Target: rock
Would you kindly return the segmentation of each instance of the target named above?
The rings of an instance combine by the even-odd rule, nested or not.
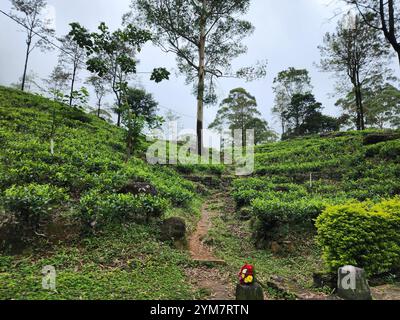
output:
[[[260,284],[256,282],[250,285],[244,285],[238,284],[236,288],[236,300],[239,301],[255,301],[264,300],[264,293],[262,288]]]
[[[345,300],[372,300],[372,297],[370,287],[369,287],[365,271],[363,269],[357,268],[353,266],[346,266],[339,269],[338,276],[337,293],[339,297]]]
[[[276,186],[274,189],[275,193],[276,192],[286,193],[290,191],[289,187],[285,186]]]
[[[210,193],[206,186],[200,183],[196,183],[196,193],[197,193],[204,196],[208,196]]]
[[[171,240],[181,240],[185,238],[186,234],[186,225],[185,221],[179,218],[170,218],[168,219],[163,221],[161,228],[161,236],[162,240],[166,241]]]
[[[154,196],[158,196],[158,192],[154,186],[148,183],[131,181],[121,188],[120,193],[127,194],[131,194],[135,195],[142,194],[146,194]]]

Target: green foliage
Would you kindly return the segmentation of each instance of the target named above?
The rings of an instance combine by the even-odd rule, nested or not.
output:
[[[40,251],[28,256],[12,256],[0,255],[0,300],[149,300],[171,300],[194,299],[194,290],[188,282],[184,272],[184,267],[191,263],[186,253],[172,248],[170,244],[160,242],[156,224],[152,223],[148,225],[118,225],[108,226],[101,234],[85,238],[78,246],[66,245],[60,245],[50,250]],[[47,265],[53,265],[57,271],[57,292],[42,290],[41,285],[42,278],[41,269]]]
[[[128,88],[125,94],[126,104],[127,102],[127,108],[129,108],[133,115],[137,117],[143,117],[147,125],[151,128],[156,127],[159,123],[159,118],[157,115],[157,111],[158,103],[154,99],[152,94],[148,93],[142,89],[132,88]]]
[[[317,198],[306,198],[300,199],[296,197],[298,200],[281,199],[277,198],[267,199],[257,198],[252,201],[251,204],[254,213],[261,221],[263,225],[263,230],[264,234],[268,234],[272,228],[279,227],[277,228],[290,224],[312,224],[313,220],[324,210],[327,204],[325,200]]]
[[[317,136],[257,146],[255,157],[255,178],[238,179],[233,182],[232,195],[238,207],[249,206],[253,216],[259,221],[254,226],[257,232],[256,236],[268,237],[293,228],[303,226],[313,230],[314,221],[328,205],[341,204],[353,199],[363,201],[370,199],[378,200],[382,198],[391,197],[400,194],[400,167],[398,163],[398,140],[384,142],[369,146],[364,146],[364,137],[378,132],[371,131],[362,133],[355,132],[341,133],[332,133],[323,137]]]
[[[165,199],[148,195],[138,195],[136,196],[128,194],[102,194],[96,190],[94,190],[81,198],[80,203],[80,217],[86,224],[98,227],[108,225],[106,224],[136,222],[146,222],[151,218],[159,218],[166,210],[169,204]]]
[[[276,140],[277,136],[269,127],[267,122],[265,120],[261,120],[261,114],[257,108],[257,102],[255,98],[243,88],[237,88],[230,91],[228,98],[224,99],[221,104],[214,122],[210,124],[209,129],[214,129],[221,133],[227,131],[242,130],[242,143],[244,147],[246,144],[246,130],[254,130],[254,139],[255,144]]]
[[[101,78],[109,81],[112,87],[116,100],[118,118],[117,123],[119,127],[121,121],[121,114],[124,101],[128,86],[128,81],[132,75],[136,73],[137,60],[135,56],[135,52],[140,52],[143,45],[152,39],[152,35],[149,31],[140,29],[128,23],[125,28],[111,32],[103,21],[98,27],[98,32],[90,32],[78,23],[70,23],[71,30],[68,36],[87,52],[88,57],[87,64],[87,70]],[[163,68],[155,69],[155,78],[153,73],[151,79],[160,82],[164,79],[168,79],[169,73]]]
[[[169,80],[170,72],[164,68],[157,68],[153,70],[150,80],[154,81],[157,83],[158,83],[164,80]]]
[[[33,183],[25,186],[14,186],[6,190],[2,199],[4,209],[14,214],[20,223],[28,227],[37,227],[40,220],[48,217],[58,207],[67,201],[69,197],[64,190],[50,185],[40,185]]]
[[[225,172],[226,168],[224,165],[217,165],[195,164],[179,164],[175,167],[180,173],[185,174],[206,174],[217,175],[221,175]]]
[[[98,197],[118,192],[130,181],[145,182],[154,186],[158,193],[154,200],[148,199],[144,203],[150,208],[143,210],[142,217],[158,216],[161,198],[175,206],[190,206],[195,197],[193,184],[181,178],[174,169],[158,166],[150,166],[144,161],[134,157],[126,163],[125,135],[124,131],[80,110],[50,101],[41,97],[28,94],[22,94],[18,91],[0,87],[0,140],[2,147],[0,151],[0,193],[12,186],[23,188],[27,185],[47,185],[51,188],[62,188],[70,197],[65,203],[66,210],[73,209],[83,195],[99,193]],[[54,155],[50,149],[50,140],[52,129],[53,109],[56,113],[57,123],[54,139]],[[154,215],[150,209],[154,204]],[[109,210],[109,202],[105,210]]]
[[[287,131],[282,138],[289,138],[298,136],[302,136],[310,134],[326,133],[329,132],[338,131],[340,128],[339,120],[335,118],[321,114],[322,104],[317,102],[313,94],[310,93],[302,94],[297,93],[292,96],[290,104],[286,108],[282,115],[286,123],[286,129]]]
[[[379,203],[374,203],[370,201],[362,203],[356,202],[351,202],[340,205],[328,207],[317,220],[318,236],[318,241],[323,250],[323,256],[327,266],[334,272],[339,267],[345,265],[353,265],[364,268],[370,274],[377,274],[389,271],[400,266],[400,198],[397,197],[391,200],[386,200]]]

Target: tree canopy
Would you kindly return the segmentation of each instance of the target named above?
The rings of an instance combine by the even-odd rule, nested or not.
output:
[[[245,53],[248,48],[241,42],[255,30],[251,23],[242,19],[249,9],[250,0],[215,0],[211,1],[205,0],[193,1],[171,0],[132,0],[133,12],[126,15],[125,20],[130,21],[138,18],[155,33],[154,42],[165,51],[175,53],[179,71],[186,76],[186,82],[194,84],[194,92],[197,97],[197,128],[198,152],[201,153],[203,145],[202,138],[204,111],[204,104],[216,102],[215,85],[214,79],[232,74],[231,63],[233,59]],[[253,75],[258,72],[261,77],[265,72],[265,66],[261,65],[258,69],[246,68],[238,71],[237,76]]]
[[[213,123],[210,124],[209,128],[217,130],[221,133],[225,130],[229,129],[231,131],[240,129],[242,132],[242,142],[244,146],[246,142],[246,130],[250,130],[254,129],[255,137],[255,143],[258,144],[264,142],[272,141],[276,139],[276,135],[269,127],[267,122],[261,119],[262,117],[260,112],[257,108],[257,102],[255,97],[242,88],[238,88],[231,90],[229,96],[223,100],[218,111],[216,118]]]

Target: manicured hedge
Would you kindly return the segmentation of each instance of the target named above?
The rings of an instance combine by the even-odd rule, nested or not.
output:
[[[353,265],[364,268],[370,274],[377,274],[389,271],[392,269],[400,267],[400,198],[397,197],[391,200],[386,200],[376,204],[370,201],[364,202],[350,202],[342,205],[330,206],[318,217],[316,225],[318,229],[318,241],[323,250],[323,257],[327,265],[331,271],[335,271],[340,267],[346,265]]]

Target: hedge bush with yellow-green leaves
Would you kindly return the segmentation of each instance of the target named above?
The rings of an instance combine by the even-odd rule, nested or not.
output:
[[[316,224],[318,231],[317,241],[322,248],[324,261],[331,271],[335,271],[340,267],[346,265],[352,265],[363,268],[371,275],[383,273],[396,269],[400,266],[400,197],[396,197],[390,200],[385,200],[379,203],[374,203],[370,201],[362,202],[349,202],[345,204],[328,207],[318,218]]]

